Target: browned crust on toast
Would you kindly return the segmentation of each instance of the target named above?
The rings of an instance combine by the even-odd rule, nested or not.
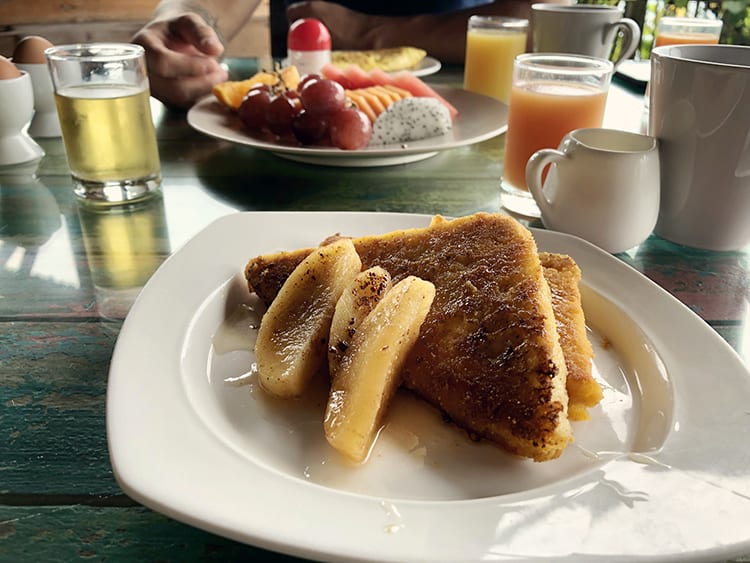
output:
[[[435,300],[402,371],[404,385],[440,409],[458,425],[477,435],[497,443],[511,453],[541,461],[556,458],[572,438],[567,415],[566,367],[552,308],[552,296],[542,268],[533,237],[520,223],[505,215],[481,213],[449,221],[437,217],[428,228],[411,229],[352,239],[365,268],[378,265],[390,272],[395,283],[410,274],[434,283],[436,290]],[[267,303],[272,300],[291,271],[311,249],[255,257],[248,262],[245,273],[251,290]]]
[[[581,271],[571,256],[544,252],[540,252],[539,256],[544,269],[544,274],[551,289],[553,306],[561,345],[563,349],[568,373],[566,385],[569,397],[568,416],[571,421],[589,420],[588,408],[598,405],[603,396],[602,388],[592,375],[592,361],[594,353],[586,332],[586,327],[579,286]]]

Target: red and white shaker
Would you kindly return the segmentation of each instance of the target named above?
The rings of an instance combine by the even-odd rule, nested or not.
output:
[[[305,18],[294,21],[290,26],[287,38],[287,48],[289,64],[295,66],[301,76],[308,74],[317,74],[323,66],[331,61],[331,37],[327,28],[319,20],[312,18]]]

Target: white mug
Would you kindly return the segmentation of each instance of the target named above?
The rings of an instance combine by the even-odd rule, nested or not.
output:
[[[564,5],[544,3],[534,3],[531,9],[532,44],[534,52],[550,52],[580,54],[606,59],[610,58],[616,37],[619,31],[623,31],[623,43],[620,53],[614,62],[615,66],[632,55],[639,45],[641,35],[640,28],[634,20],[623,17],[624,13],[622,9],[615,6],[597,5]]]
[[[660,202],[659,175],[659,156],[657,142],[653,137],[613,129],[587,128],[574,130],[565,136],[557,149],[543,149],[532,155],[527,164],[526,175],[528,187],[540,210],[543,224],[550,229],[579,236],[612,253],[623,252],[644,241],[652,231],[656,222]],[[547,177],[542,185],[543,174],[549,165]]]
[[[723,45],[676,45],[658,47],[651,52],[651,67],[649,133],[659,139],[662,171],[661,175],[662,203],[655,231],[661,237],[681,245],[712,250],[738,250],[750,243],[750,47]]]

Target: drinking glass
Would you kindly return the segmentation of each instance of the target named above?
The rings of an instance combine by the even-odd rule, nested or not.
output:
[[[605,59],[585,56],[550,53],[519,54],[515,59],[509,108],[501,189],[501,200],[504,207],[510,211],[529,217],[539,217],[539,210],[527,187],[525,175],[527,161],[536,151],[546,148],[557,148],[563,137],[572,130],[582,128],[601,127],[603,119],[608,91],[614,68],[613,63]]]
[[[720,38],[723,22],[718,19],[709,19],[682,17],[662,17],[659,21],[657,27],[654,47],[679,44],[718,44]]]
[[[75,194],[81,198],[102,203],[114,204],[132,201],[151,195],[161,184],[160,163],[149,99],[150,95],[143,48],[137,45],[114,43],[93,43],[56,46],[45,50],[55,92],[55,98],[69,167],[72,174]]]
[[[464,79],[464,89],[493,97],[506,104],[509,102],[514,58],[525,51],[529,21],[525,19],[474,15],[469,18],[467,31]]]
[[[723,24],[722,20],[684,17],[674,17],[668,16],[660,18],[657,27],[653,48],[670,45],[697,44],[718,44],[720,39]],[[650,81],[646,87],[644,98],[644,106],[647,111],[650,106]]]

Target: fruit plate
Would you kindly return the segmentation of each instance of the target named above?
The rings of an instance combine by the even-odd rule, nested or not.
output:
[[[189,110],[187,117],[189,125],[198,131],[213,137],[271,152],[281,157],[310,164],[351,167],[388,166],[418,161],[434,156],[439,152],[483,141],[503,133],[507,127],[507,105],[490,97],[456,88],[433,86],[437,93],[446,98],[458,111],[451,130],[447,134],[404,144],[385,145],[357,150],[343,150],[327,147],[307,147],[286,145],[253,137],[243,127],[238,117],[210,95],[201,100]]]
[[[514,458],[487,444],[473,442],[427,407],[406,394],[398,394],[368,462],[360,467],[345,466],[330,450],[323,436],[320,396],[292,402],[273,402],[251,381],[239,386],[225,380],[246,373],[253,360],[249,339],[232,346],[223,334],[238,307],[249,298],[241,273],[246,261],[256,254],[313,245],[335,232],[360,235],[428,225],[428,216],[378,213],[236,213],[217,220],[170,257],[145,286],[123,325],[112,358],[107,395],[107,434],[114,473],[125,493],[142,504],[184,522],[239,541],[293,555],[328,561],[435,561],[524,560],[711,561],[750,553],[750,450],[746,447],[750,397],[750,375],[739,357],[715,331],[675,298],[626,264],[581,239],[549,231],[533,230],[539,249],[571,255],[581,267],[583,299],[595,351],[594,374],[604,387],[604,398],[589,421],[574,423],[576,441],[556,460],[539,464]]]

